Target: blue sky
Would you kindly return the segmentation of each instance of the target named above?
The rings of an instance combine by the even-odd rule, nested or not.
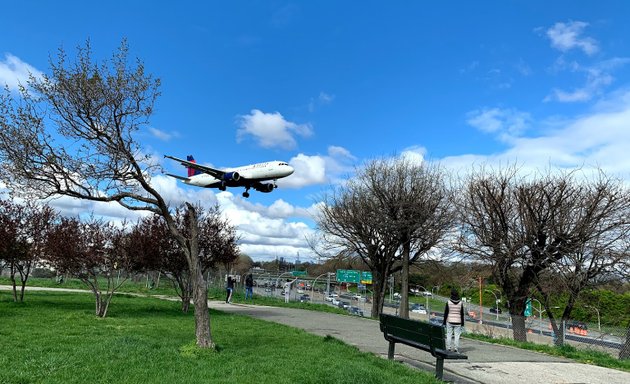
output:
[[[97,59],[106,59],[127,37],[132,57],[142,58],[148,71],[162,80],[162,92],[150,125],[138,136],[146,151],[160,158],[164,153],[180,157],[193,154],[199,162],[224,167],[277,159],[290,162],[297,170],[293,176],[279,182],[280,188],[270,194],[253,193],[249,200],[242,199],[240,190],[221,193],[184,187],[172,179],[157,175],[153,180],[173,202],[198,199],[208,204],[219,202],[242,235],[242,250],[255,259],[285,258],[307,260],[312,255],[303,237],[313,233],[312,212],[318,196],[367,160],[383,156],[406,155],[438,161],[455,170],[476,164],[517,162],[530,169],[552,164],[563,167],[597,166],[627,179],[630,172],[630,47],[630,2],[622,1],[419,1],[415,2],[265,1],[201,2],[132,1],[83,2],[20,1],[0,5],[4,16],[0,41],[0,82],[13,87],[29,72],[48,72],[48,59],[61,45],[69,51],[89,38]],[[63,200],[54,203],[68,215],[91,209],[115,219],[129,215],[122,208]],[[163,162],[166,171],[184,173],[174,162]]]

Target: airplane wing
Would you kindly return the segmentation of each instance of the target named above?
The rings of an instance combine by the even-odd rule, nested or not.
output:
[[[174,160],[178,162],[182,165],[186,167],[195,169],[207,174],[211,175],[217,179],[224,179],[226,172],[216,169],[198,164],[194,162],[189,161],[168,155],[164,155],[164,157]]]

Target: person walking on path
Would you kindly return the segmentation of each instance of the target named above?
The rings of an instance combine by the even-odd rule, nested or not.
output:
[[[251,273],[246,276],[245,283],[246,290],[245,295],[245,300],[247,300],[249,296],[253,301],[253,277]]]
[[[229,274],[227,277],[226,296],[226,303],[231,303],[232,301],[232,295],[234,287],[234,280]]]
[[[446,327],[447,333],[446,344],[446,348],[450,351],[458,352],[459,346],[459,341],[464,323],[464,311],[463,304],[456,289],[451,289],[451,295],[445,306],[443,323]]]

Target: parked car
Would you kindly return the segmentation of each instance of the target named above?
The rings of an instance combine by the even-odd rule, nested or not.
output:
[[[352,315],[360,316],[363,317],[364,315],[363,311],[358,307],[357,307],[352,306],[348,308],[348,312]]]
[[[489,313],[493,313],[497,314],[495,313],[501,314],[502,312],[502,310],[500,308],[496,307],[491,307],[489,311],[491,312]]]
[[[304,294],[300,296],[299,299],[300,302],[309,302],[310,300],[310,296],[308,294]]]
[[[332,305],[339,306],[340,301],[336,298],[334,296],[331,300]]]
[[[427,291],[423,291],[422,294],[423,296],[427,296],[431,297],[432,296],[432,292]]]
[[[422,304],[413,304],[411,307],[411,312],[416,313],[423,314],[427,314],[427,311],[424,305]]]

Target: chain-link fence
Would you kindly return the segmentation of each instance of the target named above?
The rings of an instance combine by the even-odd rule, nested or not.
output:
[[[537,316],[526,317],[514,316],[502,313],[482,311],[478,308],[468,308],[466,312],[466,331],[485,335],[494,338],[502,337],[542,344],[555,345],[571,345],[577,348],[602,351],[617,357],[625,344],[628,331],[625,327],[614,326],[598,323],[590,323],[574,320],[556,320],[554,325],[549,318]]]

